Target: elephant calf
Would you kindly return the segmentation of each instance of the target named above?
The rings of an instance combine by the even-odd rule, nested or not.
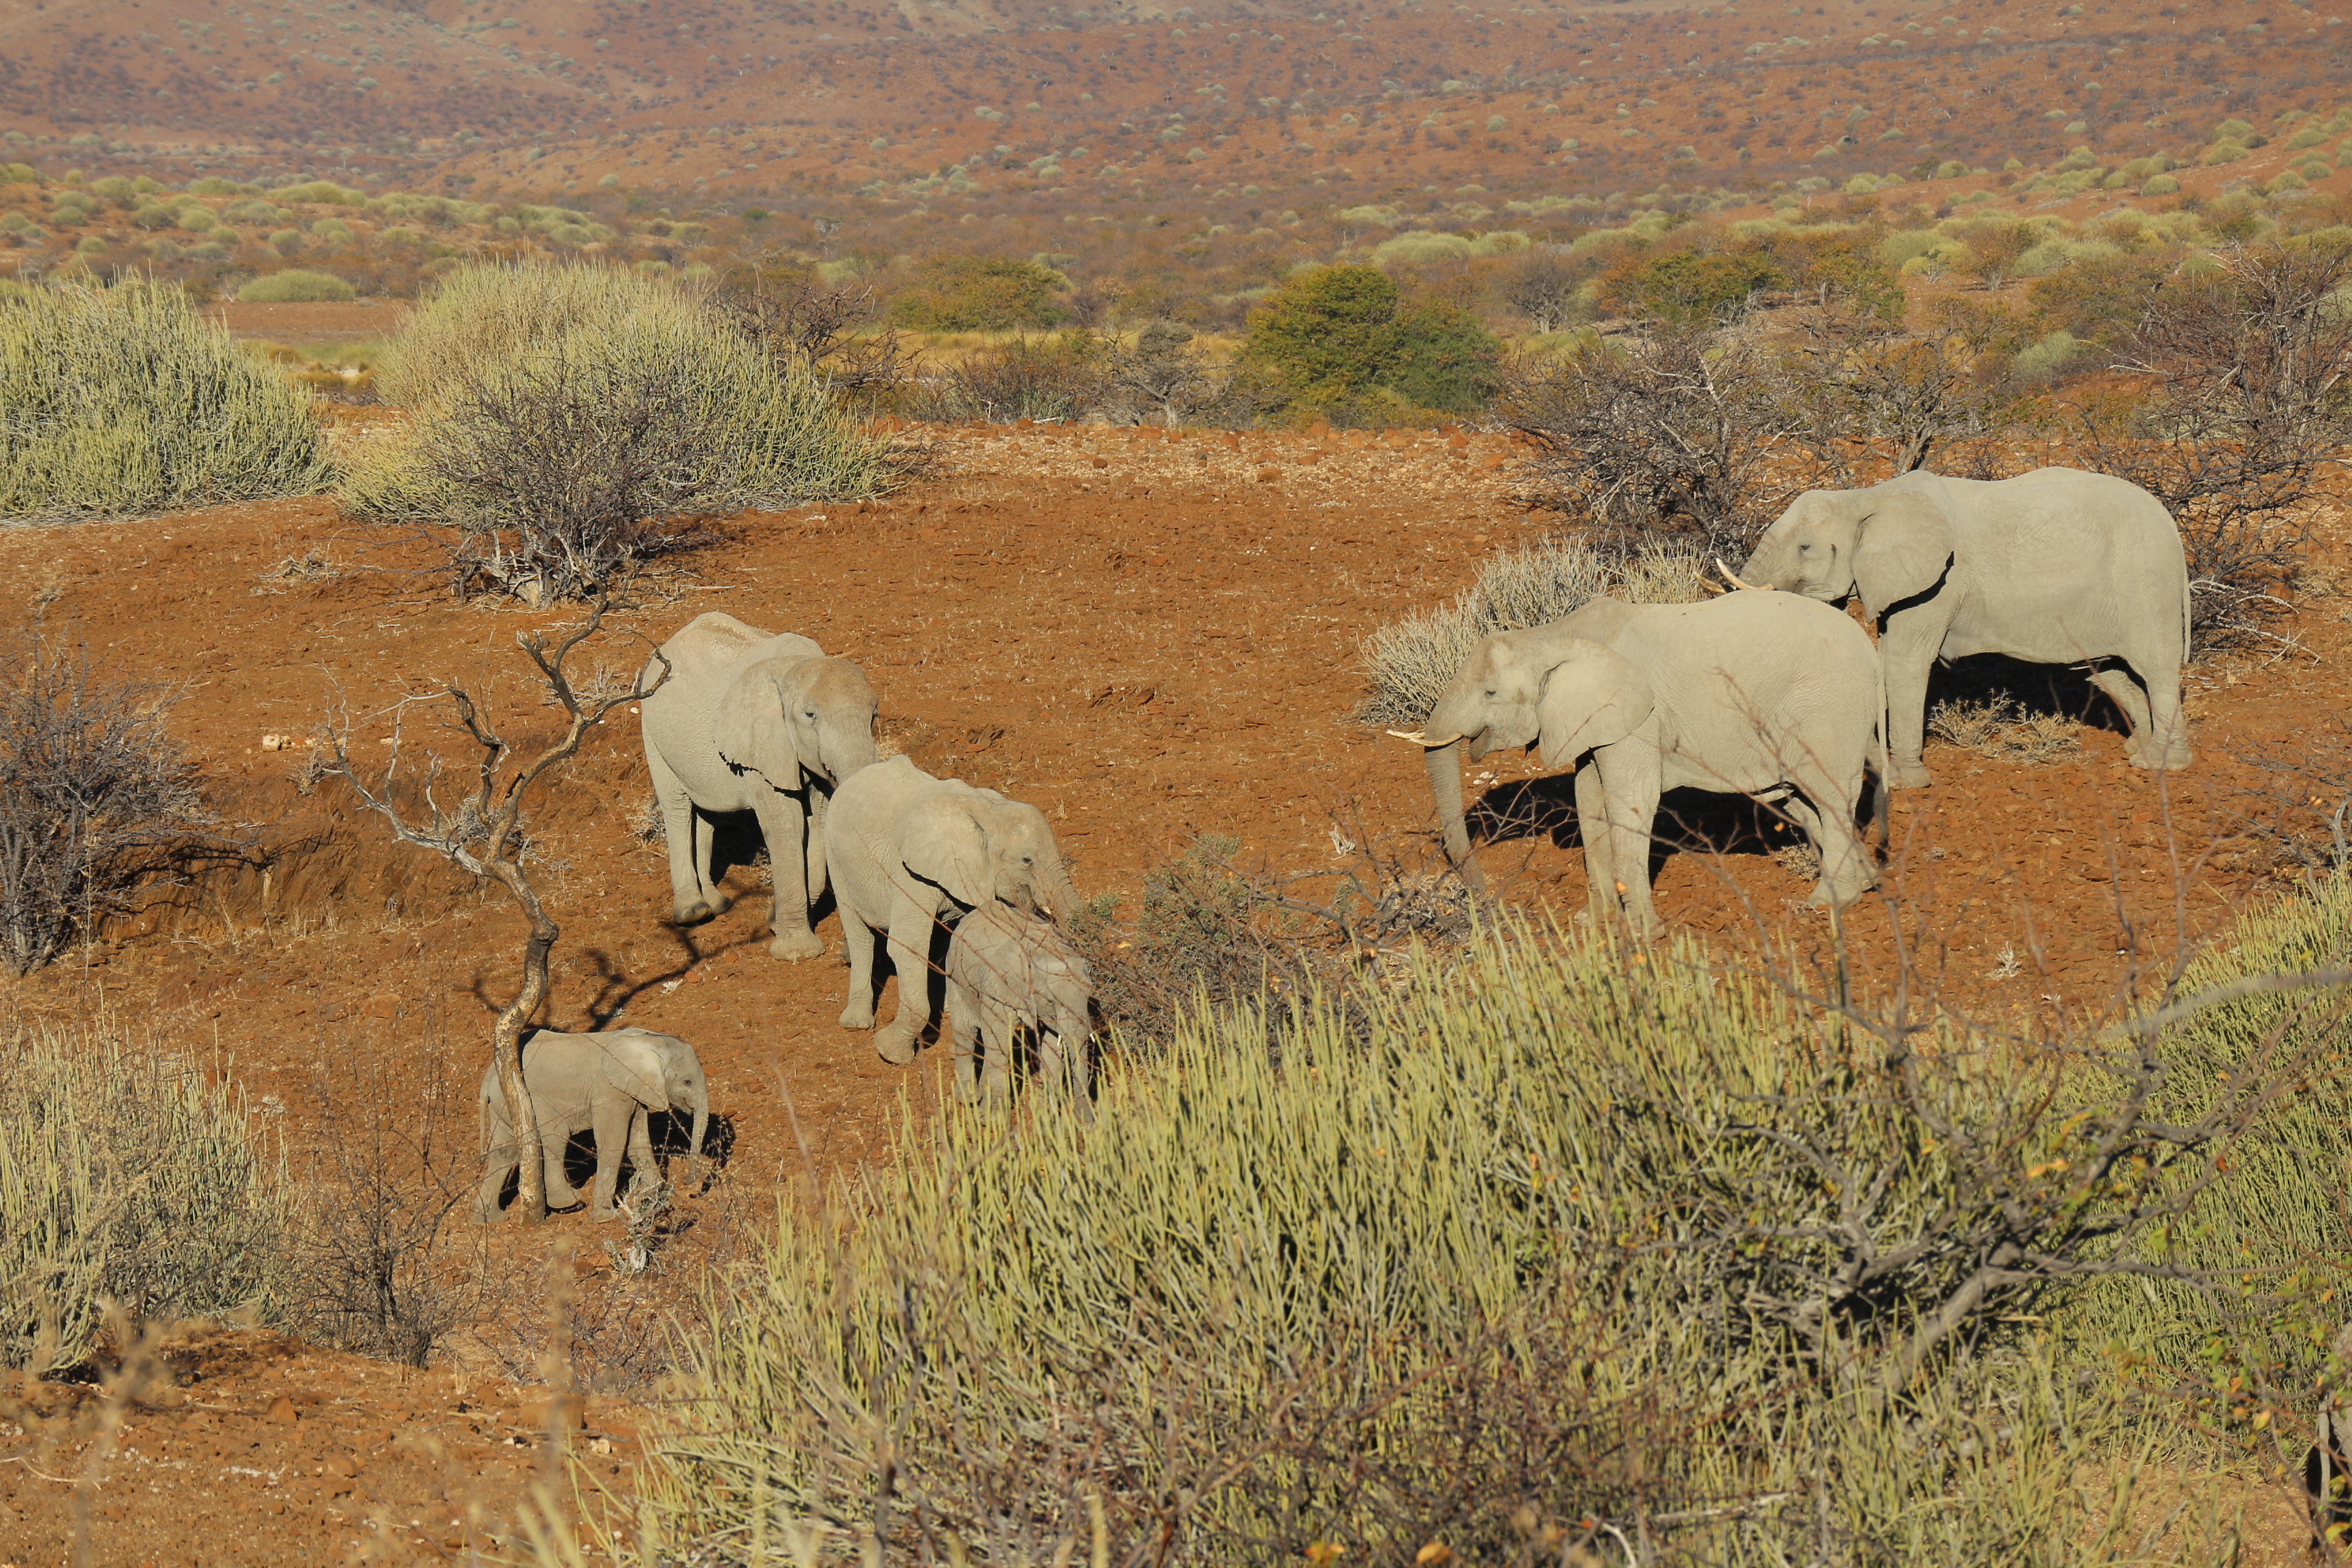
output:
[[[1001,901],[1024,913],[1074,908],[1076,899],[1045,817],[1034,807],[953,779],[935,779],[898,755],[852,773],[837,790],[824,824],[824,844],[841,917],[851,976],[841,1026],[858,1030],[875,1024],[875,933],[886,932],[889,960],[899,980],[897,1013],[876,1032],[876,1048],[884,1060],[901,1065],[914,1060],[920,1034],[935,1014],[929,984],[935,937],[975,910]]]
[[[1084,959],[1057,928],[996,901],[976,909],[956,925],[946,963],[946,1019],[952,1037],[957,1093],[968,1104],[982,1099],[982,1046],[985,1043],[984,1094],[991,1106],[1001,1106],[1007,1096],[1009,1062],[1024,1034],[1035,1040],[1037,1077],[1054,1091],[1066,1094],[1081,1119],[1090,1118],[1091,973]]]
[[[649,1111],[676,1110],[692,1112],[690,1152],[699,1158],[709,1119],[708,1086],[697,1051],[683,1040],[635,1028],[595,1034],[537,1032],[523,1046],[523,1071],[541,1139],[547,1200],[551,1208],[568,1207],[582,1201],[565,1173],[565,1150],[571,1138],[582,1130],[594,1131],[598,1156],[590,1217],[600,1222],[619,1217],[614,1203],[624,1153],[643,1178],[656,1171],[648,1129]],[[493,1064],[484,1076],[479,1094],[484,1171],[475,1204],[476,1219],[490,1224],[498,1218],[504,1183],[519,1167],[518,1142]]]

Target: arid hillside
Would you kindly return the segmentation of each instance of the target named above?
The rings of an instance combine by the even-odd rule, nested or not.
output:
[[[456,188],[584,192],[619,186],[744,200],[869,196],[954,216],[1044,201],[1081,220],[1224,189],[1293,205],[1324,197],[1464,186],[1518,197],[1675,184],[1706,185],[1962,164],[2047,164],[2078,144],[2120,157],[2175,145],[2231,115],[2261,121],[2339,96],[2347,59],[2336,19],[2321,5],[1985,3],[1919,7],[1877,0],[1814,5],[1311,8],[1302,5],[1124,5],[722,4],[661,7],[574,3],[277,5],[201,0],[163,10],[138,0],[10,0],[0,7],[0,120],[15,154],[245,177],[306,174],[419,186],[419,165]]]

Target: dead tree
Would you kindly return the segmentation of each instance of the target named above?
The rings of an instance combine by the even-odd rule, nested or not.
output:
[[[349,721],[337,727],[320,773],[344,778],[365,806],[383,815],[398,841],[437,853],[478,879],[493,879],[509,891],[529,921],[520,987],[493,1026],[492,1049],[500,1086],[519,1138],[519,1193],[509,1214],[518,1225],[539,1224],[547,1214],[542,1153],[521,1063],[521,1037],[550,993],[550,959],[562,930],[549,913],[527,868],[526,805],[533,787],[577,753],[587,733],[622,704],[640,702],[668,678],[668,662],[656,651],[659,674],[614,696],[583,698],[566,673],[565,663],[575,649],[598,633],[613,602],[609,590],[598,593],[586,619],[564,633],[551,647],[538,632],[519,633],[516,639],[569,721],[562,736],[526,758],[518,759],[515,745],[492,729],[474,694],[451,680],[437,692],[405,699],[394,706],[389,754],[373,788],[351,756]],[[428,763],[418,795],[427,820],[421,824],[394,796],[401,762],[403,717],[410,706],[446,702],[454,710],[453,724],[478,753],[471,786],[460,799],[446,804],[436,792],[443,767],[437,755]]]

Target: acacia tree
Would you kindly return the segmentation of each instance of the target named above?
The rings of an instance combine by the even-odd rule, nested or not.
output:
[[[551,646],[535,630],[515,638],[568,721],[562,734],[528,756],[491,727],[474,694],[454,681],[444,681],[438,692],[404,699],[394,706],[390,752],[373,788],[351,756],[349,721],[337,727],[321,773],[344,778],[366,807],[383,815],[399,841],[436,853],[478,879],[489,879],[506,889],[528,921],[520,986],[492,1026],[492,1057],[517,1140],[520,1190],[509,1215],[519,1226],[538,1224],[547,1215],[541,1146],[521,1067],[521,1037],[550,993],[550,958],[561,932],[527,869],[526,805],[535,786],[576,754],[587,733],[622,704],[640,702],[668,678],[669,663],[657,650],[654,657],[659,673],[614,696],[583,696],[564,668],[572,652],[599,632],[613,600],[609,591],[599,593],[587,617]],[[401,763],[403,715],[414,705],[445,703],[455,712],[450,724],[478,753],[471,786],[452,804],[436,794],[443,765],[437,754],[427,763],[420,794],[426,820],[419,823],[394,798]]]

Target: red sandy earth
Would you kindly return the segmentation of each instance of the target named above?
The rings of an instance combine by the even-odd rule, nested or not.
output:
[[[1430,805],[1414,752],[1348,720],[1360,691],[1356,644],[1374,626],[1450,597],[1486,555],[1546,527],[1514,502],[1516,460],[1496,437],[1247,436],[933,431],[946,473],[883,502],[744,516],[592,652],[587,662],[634,671],[643,647],[709,608],[809,636],[860,662],[881,693],[886,739],[929,766],[1004,790],[1047,811],[1084,892],[1135,895],[1145,870],[1214,831],[1279,869],[1338,868],[1333,829],[1425,863]],[[298,752],[262,750],[264,734],[309,735],[347,710],[358,755],[382,755],[386,705],[447,675],[476,683],[518,737],[552,729],[520,675],[513,634],[567,617],[453,603],[432,584],[377,569],[399,559],[320,500],[0,533],[0,567],[56,633],[86,638],[94,663],[183,685],[174,720],[223,810],[284,847],[270,875],[220,886],[12,989],[16,1012],[35,1024],[110,1019],[157,1050],[195,1052],[279,1103],[299,1159],[316,1133],[310,1091],[318,1063],[398,1062],[442,1050],[463,1085],[515,969],[516,917],[388,836],[331,784],[297,792]],[[2247,758],[2299,754],[2338,705],[2347,628],[2327,599],[2306,608],[2291,657],[2210,660],[2190,680],[2200,765],[2168,786],[2121,763],[2118,735],[2085,728],[2081,758],[2036,767],[1931,748],[1938,786],[1897,797],[1890,888],[1946,1001],[1993,1014],[2111,1011],[2134,963],[2161,963],[2179,932],[2215,932],[2266,877],[2261,853],[2198,858],[2240,821],[2245,790],[2273,785]],[[670,930],[664,858],[633,833],[648,795],[633,728],[596,733],[535,819],[547,897],[564,928],[550,1022],[579,1029],[625,1020],[694,1040],[735,1138],[728,1181],[683,1205],[688,1218],[754,1213],[777,1184],[886,1156],[901,1101],[933,1105],[940,1054],[896,1069],[835,1025],[845,974],[831,959],[785,965],[766,957],[763,891],[698,931]],[[315,1563],[362,1539],[432,1556],[503,1521],[532,1458],[443,1372],[413,1374],[262,1337],[229,1337],[221,1367],[131,1417],[126,1447],[96,1464],[95,1563]],[[1665,919],[1738,945],[1822,952],[1825,922],[1793,905],[1805,885],[1751,843],[1738,853],[1670,856],[1657,884]],[[86,1448],[1,1427],[0,1563],[60,1563]],[[1584,900],[1578,854],[1538,835],[1484,852],[1515,903],[1570,910]],[[562,1242],[594,1257],[608,1230],[571,1214],[533,1233],[492,1232],[490,1259],[527,1281]],[[1884,975],[1890,915],[1874,902],[1848,921],[1864,971]],[[278,563],[319,550],[345,574],[310,585],[270,576]],[[495,1381],[478,1338],[458,1344],[467,1390]],[[311,1470],[346,1450],[362,1468],[350,1496]],[[2343,516],[2323,518],[2326,563],[2341,565]],[[429,708],[409,715],[409,756],[434,734]],[[290,1426],[266,1414],[279,1392],[298,1395]],[[2295,1539],[2284,1524],[2267,1533],[2284,1561]],[[1993,979],[2006,948],[2021,972]]]

